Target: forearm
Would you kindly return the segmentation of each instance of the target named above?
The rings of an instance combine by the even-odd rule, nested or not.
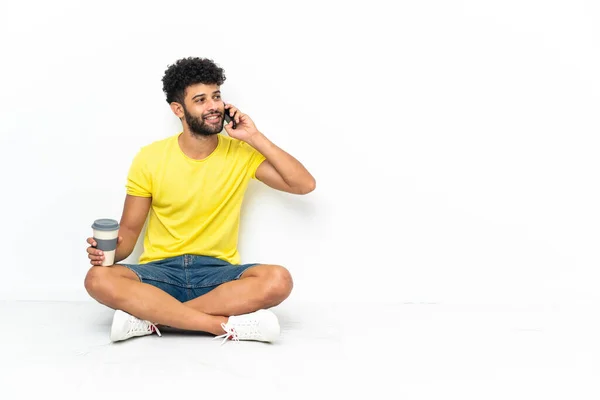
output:
[[[247,142],[262,154],[273,166],[290,187],[299,188],[314,188],[315,184],[315,179],[299,161],[269,140],[266,136],[257,131]]]
[[[139,233],[134,232],[126,228],[122,227],[119,231],[119,235],[124,239],[118,246],[116,250],[115,257],[115,263],[119,262],[125,259],[130,256],[133,251],[139,235]]]

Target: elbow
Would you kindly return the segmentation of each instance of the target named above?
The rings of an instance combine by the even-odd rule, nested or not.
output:
[[[298,194],[304,195],[314,191],[316,187],[316,180],[313,178],[310,182],[305,185],[299,190]]]
[[[307,194],[308,193],[309,193],[315,190],[316,188],[316,180],[313,178],[311,181],[311,182],[309,186]]]

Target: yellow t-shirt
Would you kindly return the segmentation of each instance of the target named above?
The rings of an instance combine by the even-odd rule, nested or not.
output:
[[[241,204],[250,179],[256,179],[255,173],[258,167],[265,159],[263,155],[245,142],[218,133],[218,147],[204,160],[194,160],[184,154],[178,144],[180,133],[143,147],[134,158],[127,178],[126,191],[131,196],[152,197],[150,215],[144,241],[144,250],[139,262],[143,264],[153,261],[185,254],[192,254],[216,257],[237,265],[241,260],[237,249]]]

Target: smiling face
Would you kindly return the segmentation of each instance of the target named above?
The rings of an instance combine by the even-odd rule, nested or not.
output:
[[[181,118],[183,117],[183,122],[187,124],[191,133],[200,136],[209,136],[217,134],[223,130],[224,122],[224,104],[221,98],[220,87],[215,84],[196,84],[186,87],[184,103],[178,113],[174,108],[174,112]]]

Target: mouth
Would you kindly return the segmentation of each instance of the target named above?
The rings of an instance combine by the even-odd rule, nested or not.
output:
[[[204,118],[207,122],[214,123],[220,122],[221,118],[221,115],[219,114],[212,114]]]

